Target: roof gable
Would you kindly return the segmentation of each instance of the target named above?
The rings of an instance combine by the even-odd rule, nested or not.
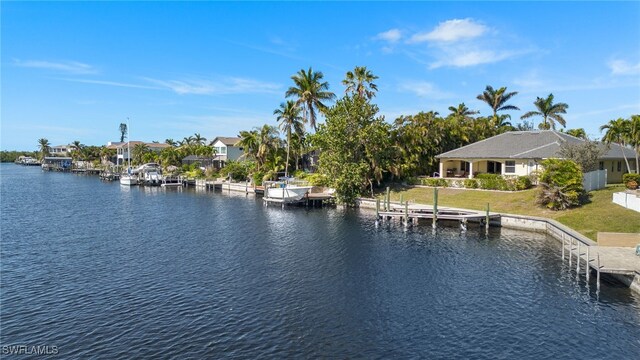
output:
[[[217,137],[210,143],[213,144],[214,144],[219,141],[225,145],[228,146],[234,146],[239,142],[241,141],[241,138],[235,137]]]

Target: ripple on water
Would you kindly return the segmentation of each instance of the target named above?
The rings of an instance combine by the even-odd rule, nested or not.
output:
[[[241,357],[246,358],[475,358],[479,359],[548,358],[588,358],[611,359],[640,357],[640,299],[626,289],[605,283],[599,295],[559,259],[560,247],[555,241],[539,234],[493,229],[487,237],[480,229],[440,228],[434,233],[427,222],[405,231],[401,225],[384,223],[375,228],[371,212],[336,209],[284,209],[262,206],[260,199],[218,193],[120,187],[117,183],[102,183],[92,177],[42,172],[36,169],[3,164],[0,172],[2,236],[0,270],[1,327],[0,344],[57,345],[65,358]]]

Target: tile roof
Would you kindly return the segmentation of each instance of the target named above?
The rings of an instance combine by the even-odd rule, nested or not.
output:
[[[498,158],[502,159],[506,158],[511,159],[541,159],[557,157],[562,143],[568,142],[580,144],[585,140],[574,137],[570,135],[552,130],[538,130],[536,131],[517,131],[507,132],[436,156],[436,158],[445,159],[457,158],[475,159]],[[620,145],[612,144],[607,149],[605,154],[600,158],[607,159],[614,159],[623,158],[622,153],[623,149]],[[624,149],[625,153],[628,158],[634,158],[634,151],[631,149]]]
[[[210,143],[214,144],[217,141],[221,141],[224,145],[229,146],[233,146],[239,142],[240,140],[241,142],[241,138],[235,137],[217,137]]]

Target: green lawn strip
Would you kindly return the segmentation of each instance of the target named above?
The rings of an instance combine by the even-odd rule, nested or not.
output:
[[[485,210],[488,202],[492,212],[515,214],[551,218],[575,230],[596,241],[597,232],[613,232],[636,233],[640,232],[640,214],[612,203],[612,194],[619,191],[623,191],[624,187],[620,185],[613,185],[601,190],[591,192],[591,202],[580,207],[564,211],[552,211],[535,205],[535,189],[513,192],[488,191],[444,188],[438,188],[438,206],[451,207],[480,210]],[[425,204],[433,204],[433,188],[411,188],[396,187],[391,189],[391,200],[399,201],[401,194],[405,201],[410,201]],[[385,193],[379,193],[378,197],[383,198]]]

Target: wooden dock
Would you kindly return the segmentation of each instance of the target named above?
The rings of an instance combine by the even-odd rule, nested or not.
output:
[[[310,207],[319,207],[323,206],[326,202],[335,200],[333,194],[323,193],[307,193],[304,197],[298,200],[287,200],[280,198],[275,198],[263,197],[263,201],[265,205],[275,204],[283,207],[287,205],[301,206]]]

